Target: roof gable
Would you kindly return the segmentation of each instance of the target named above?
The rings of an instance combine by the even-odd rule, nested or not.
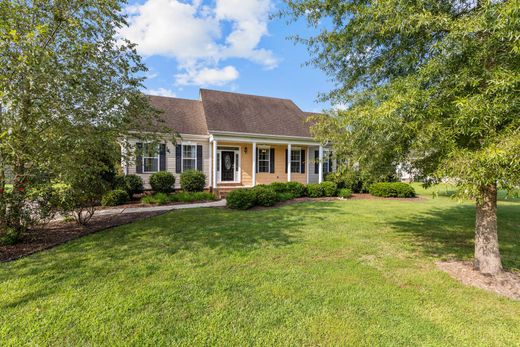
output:
[[[309,130],[309,126],[305,122],[307,115],[297,106],[290,100],[277,98],[201,89],[200,93],[207,124],[208,132],[219,131],[243,133],[303,137],[311,137]]]
[[[167,126],[181,134],[207,135],[213,132],[226,132],[293,137],[311,137],[308,123],[304,121],[310,114],[301,110],[292,100],[235,93],[204,89],[200,89],[200,100],[194,100],[157,96],[149,96],[151,105],[162,112],[161,117]]]

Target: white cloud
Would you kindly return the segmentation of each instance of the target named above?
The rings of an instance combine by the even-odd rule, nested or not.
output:
[[[176,97],[176,94],[171,90],[164,88],[159,88],[157,89],[152,89],[146,90],[146,93],[150,95],[164,96],[167,97]]]
[[[178,74],[175,76],[177,85],[199,85],[203,86],[208,85],[212,85],[221,86],[235,80],[239,77],[239,73],[235,67],[231,66],[227,66],[221,69],[217,68],[209,68],[205,67],[200,69],[188,69],[186,73]]]
[[[220,83],[227,78],[230,82],[238,77],[238,71],[232,71],[227,65],[224,69],[218,66],[227,59],[236,58],[249,60],[269,69],[276,67],[278,62],[272,51],[258,47],[262,38],[268,34],[269,12],[272,8],[272,0],[216,0],[212,7],[203,4],[201,0],[193,0],[189,3],[178,0],[148,0],[141,4],[127,7],[129,27],[121,29],[120,34],[138,45],[138,52],[145,56],[158,55],[175,58],[181,71],[177,76],[191,76],[188,81],[205,80],[214,80]],[[196,78],[196,76],[219,75],[224,78]],[[224,36],[224,26],[230,26],[231,30]]]

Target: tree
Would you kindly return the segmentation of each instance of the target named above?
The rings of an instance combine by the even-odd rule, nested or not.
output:
[[[33,207],[27,197],[33,187],[59,180],[69,184],[82,181],[83,189],[99,186],[96,181],[89,185],[87,180],[97,180],[100,173],[107,171],[107,158],[120,159],[118,151],[108,152],[123,134],[131,130],[148,128],[157,123],[157,112],[151,108],[146,97],[139,91],[142,87],[142,72],[146,70],[133,44],[117,36],[118,30],[126,24],[121,1],[109,0],[84,1],[80,0],[24,0],[10,1],[0,0],[0,229],[8,229],[18,234],[28,227],[25,222],[28,208]],[[7,184],[12,182],[12,190]]]
[[[496,210],[498,189],[514,190],[520,183],[520,8],[515,1],[470,0],[374,1],[290,0],[282,14],[294,19],[305,17],[309,25],[322,28],[318,35],[309,38],[295,37],[297,41],[307,44],[312,54],[312,63],[324,70],[336,83],[336,88],[320,98],[347,105],[345,110],[331,112],[327,117],[317,117],[313,130],[318,139],[332,141],[338,153],[347,153],[362,166],[379,161],[407,164],[425,177],[451,177],[460,187],[459,194],[476,200],[475,268],[485,274],[495,274],[502,270],[498,243]]]

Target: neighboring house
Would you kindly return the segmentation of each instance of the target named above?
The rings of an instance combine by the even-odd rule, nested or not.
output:
[[[161,116],[167,125],[180,134],[180,138],[176,144],[168,143],[161,144],[158,149],[146,143],[141,143],[134,139],[129,139],[130,143],[136,146],[140,155],[128,165],[124,165],[125,173],[139,175],[144,179],[147,189],[149,176],[156,171],[169,171],[177,176],[175,187],[179,187],[180,174],[185,170],[194,169],[204,172],[207,178],[207,188],[214,190],[230,189],[243,186],[247,187],[275,182],[297,181],[303,183],[321,182],[325,174],[334,169],[329,150],[313,139],[309,131],[309,124],[304,121],[312,113],[304,112],[290,100],[284,99],[201,89],[200,100],[191,100],[167,97],[150,96],[151,105],[164,112]]]

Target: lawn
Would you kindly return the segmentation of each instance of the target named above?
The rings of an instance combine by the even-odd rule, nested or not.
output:
[[[225,209],[198,209],[178,211],[94,234],[53,249],[9,263],[0,264],[0,340],[3,346],[40,345],[219,345],[404,345],[509,346],[520,345],[520,303],[477,288],[464,286],[436,268],[435,260],[451,258],[470,259],[472,255],[474,208],[471,204],[460,204],[446,197],[431,198],[428,192],[420,191],[427,199],[420,201],[355,200],[306,203],[255,211],[233,211]],[[504,265],[510,270],[520,271],[520,201],[500,201],[499,210],[500,239]]]

